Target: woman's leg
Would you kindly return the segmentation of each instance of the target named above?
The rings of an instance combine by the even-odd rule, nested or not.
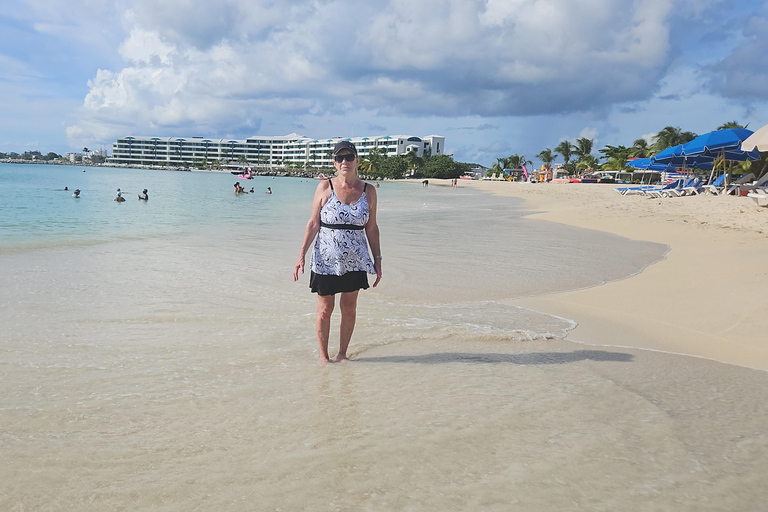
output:
[[[335,295],[330,295],[324,296],[318,295],[316,319],[316,329],[319,346],[319,355],[321,362],[329,362],[328,349],[329,337],[331,317],[335,303]]]
[[[340,343],[339,352],[333,360],[337,362],[347,360],[347,351],[355,325],[356,319],[356,309],[359,290],[358,291],[341,293],[340,304],[341,314],[340,337]]]

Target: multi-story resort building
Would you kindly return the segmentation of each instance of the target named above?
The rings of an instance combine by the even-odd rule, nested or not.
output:
[[[214,139],[199,137],[182,138],[176,137],[122,137],[112,144],[112,155],[107,162],[118,164],[160,166],[209,164],[216,161],[223,167],[241,167],[246,164],[257,169],[287,166],[310,165],[314,167],[332,167],[332,148],[338,141],[345,140],[354,143],[361,158],[368,155],[376,147],[387,156],[404,155],[413,151],[419,157],[445,154],[445,138],[437,135],[422,137],[403,135],[394,135],[366,137],[314,139],[294,133],[286,136],[256,136],[244,140]]]

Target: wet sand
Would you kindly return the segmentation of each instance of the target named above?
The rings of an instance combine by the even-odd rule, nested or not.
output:
[[[479,188],[493,193],[524,198],[528,207],[539,212],[530,217],[617,234],[630,239],[651,241],[671,246],[665,260],[649,267],[637,276],[589,289],[518,300],[515,304],[575,320],[579,325],[567,335],[567,339],[611,346],[629,346],[704,357],[753,368],[768,369],[768,337],[760,320],[764,316],[768,277],[765,266],[768,259],[768,208],[757,207],[751,198],[742,197],[702,195],[691,197],[652,199],[642,196],[620,196],[614,189],[619,185],[577,184],[533,184],[483,181],[459,184]]]

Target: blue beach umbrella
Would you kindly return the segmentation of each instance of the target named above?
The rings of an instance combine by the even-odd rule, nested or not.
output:
[[[720,156],[721,150],[739,149],[741,143],[749,137],[754,132],[746,129],[725,129],[705,133],[682,145],[682,153],[685,155],[695,155]]]
[[[696,167],[703,168],[702,166],[714,161],[715,156],[699,155],[686,155],[683,150],[683,145],[671,146],[651,157],[651,162],[655,164],[664,164],[671,165],[675,167]]]
[[[654,162],[653,162],[651,158],[637,158],[627,162],[627,166],[642,170],[661,171],[674,172],[674,167],[670,165],[666,165]]]
[[[644,171],[640,181],[643,183],[645,178],[645,171],[649,171],[653,174],[659,172],[674,172],[674,167],[667,165],[653,163],[651,158],[639,158],[627,161],[627,167]]]
[[[755,150],[745,151],[741,149],[741,143],[747,139],[754,133],[750,130],[744,129],[724,129],[706,133],[699,136],[682,146],[683,155],[692,156],[696,158],[709,157],[714,158],[719,157],[723,158],[723,170],[725,173],[725,161],[755,161],[760,159],[759,152]]]

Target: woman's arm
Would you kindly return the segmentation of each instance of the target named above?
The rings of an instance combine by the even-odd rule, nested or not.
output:
[[[330,189],[327,181],[323,180],[317,186],[313,200],[312,213],[306,227],[304,236],[298,260],[294,268],[293,275],[294,281],[298,280],[299,273],[304,274],[305,258],[306,252],[320,229],[320,212],[330,195],[329,191]]]
[[[377,277],[372,287],[376,287],[382,278],[382,265],[380,241],[380,234],[377,222],[377,195],[375,187],[366,188],[366,196],[369,206],[369,219],[365,226],[366,237],[374,258],[374,267]]]

